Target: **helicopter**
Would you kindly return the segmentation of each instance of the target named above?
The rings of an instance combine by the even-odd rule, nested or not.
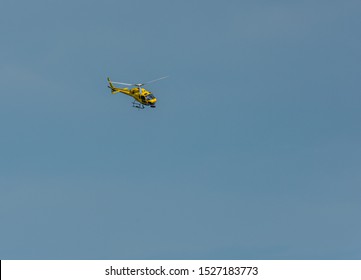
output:
[[[143,109],[147,106],[151,106],[149,107],[154,108],[157,106],[155,104],[157,100],[153,94],[149,91],[141,87],[143,86],[160,80],[169,77],[167,76],[160,78],[143,83],[132,84],[120,82],[115,82],[111,81],[109,77],[107,79],[109,84],[108,88],[110,88],[112,94],[116,94],[120,92],[124,94],[128,95],[134,98],[134,100],[132,103],[134,108]],[[113,85],[113,84],[117,84],[129,86],[133,86],[133,88],[118,88]]]

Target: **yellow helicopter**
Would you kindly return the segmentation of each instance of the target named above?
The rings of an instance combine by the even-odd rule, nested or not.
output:
[[[108,87],[111,89],[111,94],[116,94],[120,92],[124,94],[128,95],[134,98],[134,99],[133,103],[132,101],[133,107],[140,109],[144,109],[146,105],[154,108],[157,106],[155,104],[157,100],[153,94],[149,91],[141,87],[147,84],[155,82],[168,77],[169,76],[165,76],[154,80],[149,81],[145,83],[129,84],[128,83],[116,82],[111,81],[109,77],[107,78],[109,85]],[[113,86],[113,84],[117,84],[129,86],[135,86],[135,87],[128,89],[130,88],[118,88]]]

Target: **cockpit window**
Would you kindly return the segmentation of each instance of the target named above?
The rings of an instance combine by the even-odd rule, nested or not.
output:
[[[153,94],[150,94],[146,96],[147,101],[148,100],[151,100],[155,98]]]

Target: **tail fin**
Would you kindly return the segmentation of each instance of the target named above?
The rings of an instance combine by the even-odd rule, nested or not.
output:
[[[112,89],[111,90],[112,95],[113,94],[117,93],[116,90],[116,89],[113,85],[109,77],[107,77],[108,82],[109,84],[108,88]]]
[[[108,87],[112,89],[114,89],[114,87],[109,77],[107,78],[109,85]]]

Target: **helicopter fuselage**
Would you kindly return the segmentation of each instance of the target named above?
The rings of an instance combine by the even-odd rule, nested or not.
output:
[[[155,104],[157,100],[153,94],[149,91],[143,88],[138,89],[140,88],[135,87],[130,89],[128,88],[119,88],[113,87],[112,90],[112,94],[115,94],[119,92],[128,95],[132,97],[138,102],[146,106],[155,107]]]

